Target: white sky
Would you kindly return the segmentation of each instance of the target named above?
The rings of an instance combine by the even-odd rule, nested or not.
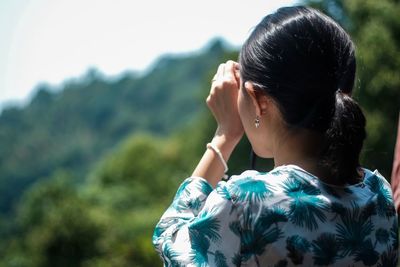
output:
[[[270,1],[255,0],[251,1],[237,0],[170,0],[166,1],[146,0],[141,1],[133,0],[0,0],[0,111],[6,102],[21,102],[27,101],[38,83],[44,82],[56,85],[69,78],[81,76],[90,67],[94,67],[107,75],[116,75],[128,70],[143,70],[162,54],[194,51],[204,47],[211,38],[218,36],[222,37],[230,43],[237,46],[241,45],[253,27],[267,14],[282,6],[291,5],[295,0]]]

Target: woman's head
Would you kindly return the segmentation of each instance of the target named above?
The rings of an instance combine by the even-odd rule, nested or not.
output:
[[[359,155],[365,135],[365,119],[360,109],[350,96],[352,92],[354,82],[356,65],[354,46],[348,34],[335,22],[329,17],[314,9],[306,7],[285,7],[264,18],[255,28],[243,46],[240,55],[240,71],[242,82],[242,94],[246,94],[246,88],[253,91],[260,109],[256,115],[271,114],[280,114],[282,123],[288,131],[294,132],[306,129],[321,135],[324,144],[321,148],[321,159],[320,164],[329,166],[333,171],[332,175],[337,176],[343,169],[355,169],[358,164]],[[243,122],[246,132],[256,152],[262,156],[273,156],[269,150],[273,146],[264,140],[264,151],[259,151],[254,147],[255,143],[261,144],[260,138],[251,124]],[[264,103],[265,110],[274,106],[278,112],[266,112],[259,103]],[[268,105],[268,101],[273,102],[275,105]],[[348,176],[349,170],[342,175]],[[247,112],[242,109],[242,114]],[[343,162],[342,157],[348,162]],[[239,102],[244,101],[242,97]]]

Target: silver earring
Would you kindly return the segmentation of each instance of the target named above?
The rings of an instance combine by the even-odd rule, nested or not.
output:
[[[257,115],[255,119],[255,127],[258,128],[259,128],[260,123],[260,119],[258,115]]]

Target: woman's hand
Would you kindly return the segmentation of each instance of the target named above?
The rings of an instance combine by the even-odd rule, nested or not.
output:
[[[207,98],[206,102],[217,122],[218,126],[216,136],[223,136],[226,141],[232,141],[236,143],[240,140],[244,132],[241,120],[238,111],[237,101],[240,85],[239,68],[239,64],[230,60],[225,63],[219,65],[218,70],[212,81],[210,93]]]
[[[238,63],[232,61],[228,61],[220,65],[217,72],[212,81],[210,93],[206,101],[209,108],[213,114],[218,124],[217,131],[211,143],[220,150],[224,161],[227,162],[233,150],[243,135],[244,131],[238,111],[237,100],[240,86],[239,67]],[[192,175],[205,178],[212,186],[216,186],[224,174],[224,166],[216,152],[209,149],[207,149],[194,171]]]

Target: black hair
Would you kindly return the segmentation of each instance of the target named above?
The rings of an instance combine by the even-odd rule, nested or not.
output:
[[[351,96],[355,77],[356,64],[354,44],[344,29],[329,17],[311,7],[296,6],[280,8],[276,12],[265,17],[254,29],[242,47],[239,58],[241,75],[243,82],[250,81],[258,88],[262,90],[276,102],[285,122],[289,129],[295,130],[299,128],[304,128],[321,133],[323,142],[320,152],[319,165],[329,169],[330,177],[335,179],[339,183],[349,183],[357,176],[357,169],[359,165],[359,157],[366,135],[365,126],[366,122],[362,110]]]

